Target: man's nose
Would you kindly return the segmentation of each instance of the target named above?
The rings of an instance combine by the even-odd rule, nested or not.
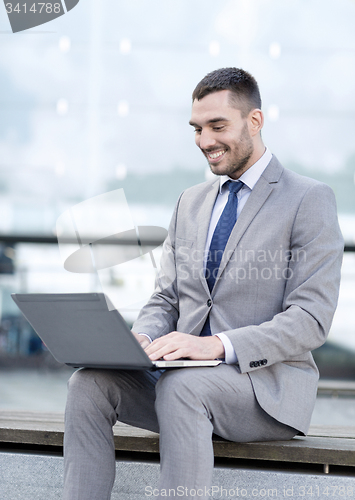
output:
[[[198,145],[201,149],[206,150],[213,148],[216,144],[216,140],[215,140],[213,132],[208,130],[202,130],[198,139]]]

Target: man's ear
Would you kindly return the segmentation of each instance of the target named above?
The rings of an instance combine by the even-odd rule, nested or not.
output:
[[[260,132],[263,126],[264,122],[264,117],[263,112],[259,109],[256,108],[251,111],[250,111],[248,119],[249,125],[249,129],[251,136],[255,136],[256,135]]]

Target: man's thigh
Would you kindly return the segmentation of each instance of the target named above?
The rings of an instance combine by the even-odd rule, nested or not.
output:
[[[74,373],[69,382],[69,389],[67,409],[67,413],[76,413],[76,409],[87,411],[92,407],[94,411],[98,407],[102,413],[111,421],[112,425],[118,420],[133,426],[141,427],[152,431],[159,432],[158,424],[155,409],[155,385],[161,374],[158,370],[154,372],[139,370],[119,370],[81,369]]]
[[[161,392],[160,397],[165,397],[173,392],[177,392],[176,401],[181,401],[190,406],[195,405],[196,409],[205,413],[206,417],[211,421],[214,433],[228,440],[239,442],[291,439],[298,432],[294,429],[279,422],[265,412],[257,402],[250,379],[248,374],[241,374],[237,366],[223,364],[216,367],[206,368],[188,368],[168,371],[163,374],[157,385],[156,390]]]

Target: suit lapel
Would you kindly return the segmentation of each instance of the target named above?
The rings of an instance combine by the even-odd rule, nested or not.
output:
[[[255,185],[232,231],[224,251],[215,283],[215,287],[229,260],[232,256],[240,240],[247,229],[270,195],[274,188],[274,184],[278,182],[283,168],[276,158],[274,156],[269,164]]]
[[[199,252],[203,255],[205,248],[208,231],[212,212],[217,195],[220,183],[219,178],[211,184],[209,190],[206,195],[204,202],[202,199],[201,208],[197,217],[197,248]],[[204,269],[204,264],[203,259],[199,259],[198,264],[199,268],[198,271],[198,275],[201,281],[203,286],[209,295],[210,294],[205,276]]]

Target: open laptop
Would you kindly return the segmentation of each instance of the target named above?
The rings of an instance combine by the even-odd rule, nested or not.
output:
[[[113,369],[145,369],[150,370],[171,368],[205,366],[216,366],[222,362],[219,360],[201,360],[151,361],[139,343],[132,334],[125,321],[117,310],[109,310],[106,302],[107,298],[103,293],[83,293],[41,294],[12,294],[13,299],[26,318],[57,361],[76,368],[81,367]]]

